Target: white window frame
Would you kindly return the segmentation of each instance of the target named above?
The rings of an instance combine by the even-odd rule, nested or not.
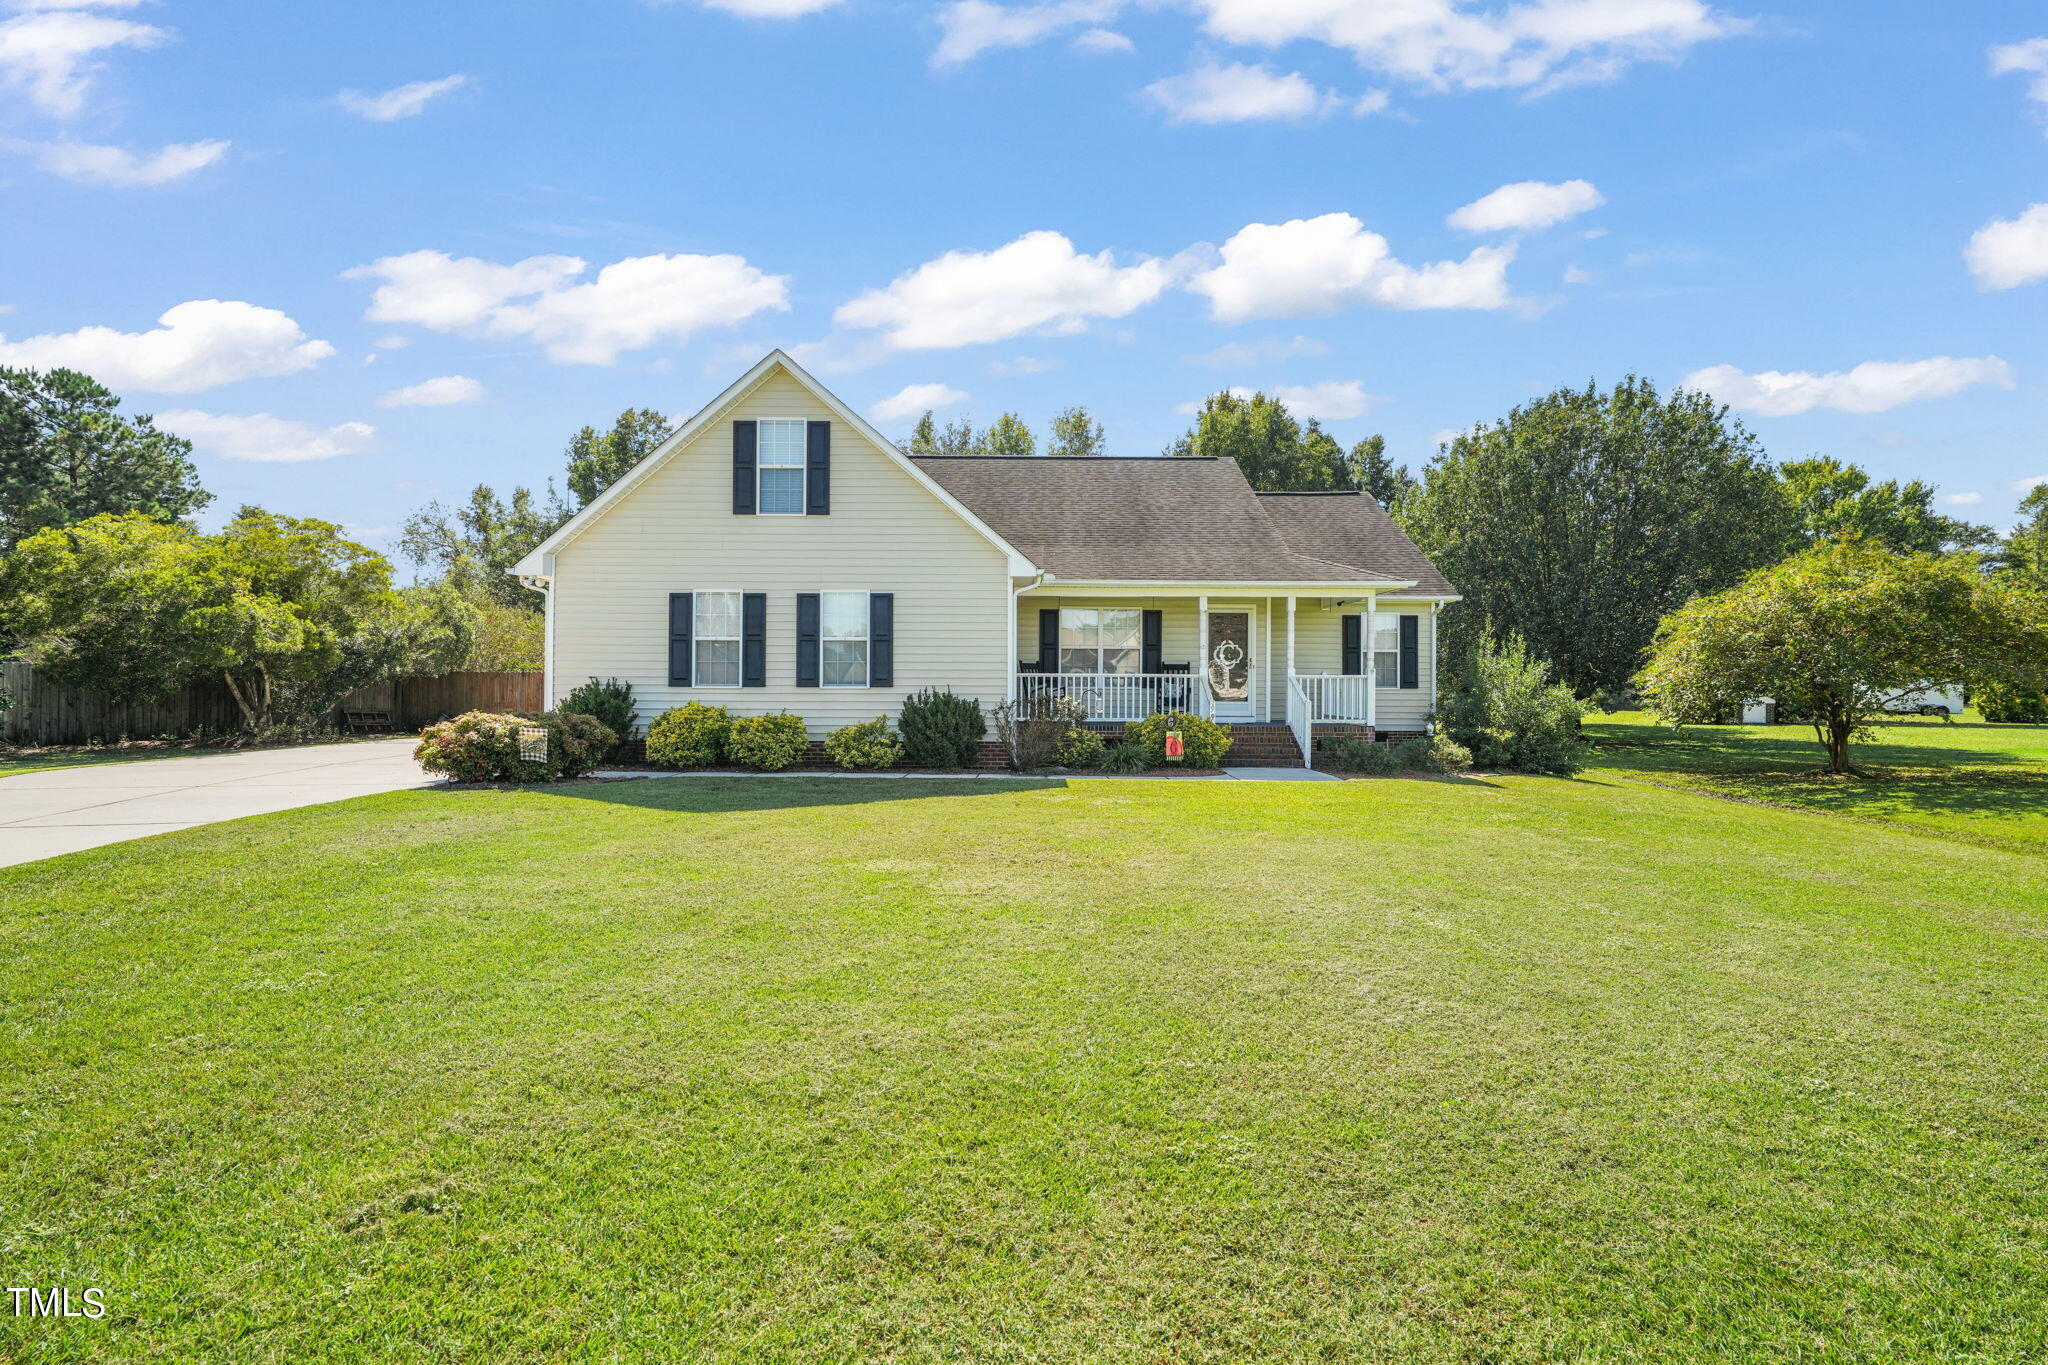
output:
[[[872,617],[872,592],[868,590],[819,590],[818,677],[820,687],[847,690],[866,690],[872,688],[873,660]],[[834,597],[856,597],[860,599],[859,621],[861,633],[859,638],[866,647],[862,679],[859,683],[842,682],[834,683],[826,680],[826,647],[829,638],[826,631],[827,599]]]
[[[808,422],[803,419],[764,419],[757,420],[756,439],[756,514],[768,516],[805,516],[808,508]],[[799,476],[798,505],[794,511],[770,511],[766,506],[764,475],[768,469],[797,469]],[[769,464],[766,459],[766,429],[772,426],[793,426],[799,429],[798,456],[794,464]]]
[[[1369,646],[1369,655],[1373,662],[1375,688],[1399,690],[1400,684],[1400,623],[1406,613],[1398,613],[1381,611],[1372,618],[1374,625],[1373,640]],[[1381,649],[1378,642],[1383,634],[1391,640],[1391,648]],[[1389,666],[1380,666],[1387,661],[1391,661]]]
[[[1068,607],[1059,607],[1061,640],[1058,645],[1059,656],[1054,661],[1056,673],[1072,676],[1091,676],[1098,679],[1142,676],[1144,669],[1143,608],[1112,606]],[[1103,668],[1103,657],[1113,648],[1103,644],[1103,615],[1111,611],[1132,613],[1137,619],[1137,632],[1134,645],[1113,647],[1118,651],[1127,650],[1136,656],[1136,667],[1128,672],[1108,671]],[[1093,626],[1094,646],[1071,646],[1076,649],[1091,649],[1095,656],[1096,664],[1092,671],[1078,672],[1066,668],[1064,655],[1068,648],[1064,641],[1068,626],[1065,618],[1069,613],[1087,612],[1096,618]]]
[[[745,590],[710,588],[693,590],[691,644],[692,686],[721,690],[738,690],[745,686]],[[738,645],[737,674],[734,683],[708,683],[703,681],[703,670],[699,647],[705,640],[720,641],[731,640]],[[699,630],[700,611],[705,597],[711,594],[729,594],[737,600],[736,612],[737,632],[734,636],[707,636]]]

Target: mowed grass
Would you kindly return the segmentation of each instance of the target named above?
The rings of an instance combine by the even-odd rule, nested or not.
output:
[[[2040,1361],[2048,1339],[2048,866],[2042,859],[1594,777],[1307,785],[660,780],[535,791],[407,792],[263,817],[0,871],[0,1008],[5,1011],[0,1249],[9,1284],[103,1288],[106,1321],[0,1319],[0,1354],[16,1360],[396,1361]]]
[[[1697,726],[1675,731],[1646,714],[1621,712],[1593,718],[1585,728],[1596,743],[1594,769],[1745,798],[1887,822],[1910,830],[2015,850],[2048,854],[2048,726],[1987,724],[1972,710],[1959,719],[1899,718],[1879,723],[1874,741],[1853,747],[1858,775],[1836,778],[1820,771],[1823,759],[1808,726]]]

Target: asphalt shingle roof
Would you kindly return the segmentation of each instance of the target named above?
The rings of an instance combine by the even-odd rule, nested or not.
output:
[[[1418,579],[1420,591],[1448,594],[1453,591],[1372,498],[1362,495],[1262,495],[1254,492],[1234,461],[1209,458],[914,457],[915,464],[1031,560],[1058,578],[1142,582],[1354,582]]]

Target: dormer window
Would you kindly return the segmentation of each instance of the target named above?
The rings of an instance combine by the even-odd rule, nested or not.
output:
[[[806,511],[806,420],[761,420],[758,425],[758,512],[763,515],[804,515]]]

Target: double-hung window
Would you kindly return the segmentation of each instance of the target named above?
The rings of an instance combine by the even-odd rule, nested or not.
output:
[[[1376,688],[1399,688],[1401,683],[1400,672],[1400,616],[1392,614],[1376,614],[1373,618],[1373,636],[1372,645]]]
[[[1060,646],[1059,671],[1063,674],[1108,675],[1139,673],[1142,659],[1142,613],[1140,609],[1106,608],[1063,608],[1060,612]]]
[[[802,420],[761,420],[758,424],[757,447],[758,479],[758,512],[764,515],[804,515],[806,511],[806,464],[807,422]]]
[[[742,593],[737,591],[699,591],[694,596],[693,609],[694,675],[695,685],[705,687],[738,687],[742,685]]]
[[[820,594],[821,682],[825,686],[867,687],[870,680],[870,595],[866,592],[825,592]]]

